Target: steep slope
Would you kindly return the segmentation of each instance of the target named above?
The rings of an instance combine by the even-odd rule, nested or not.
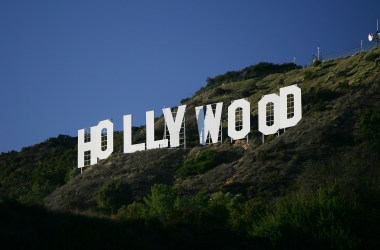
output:
[[[53,209],[84,210],[98,211],[97,199],[102,188],[111,180],[118,180],[129,185],[131,189],[129,201],[140,201],[149,194],[150,188],[154,183],[161,183],[176,187],[184,193],[194,194],[202,190],[211,193],[219,191],[241,193],[247,198],[262,197],[270,202],[294,190],[306,189],[315,190],[323,184],[339,182],[351,185],[352,189],[361,189],[364,193],[379,189],[380,178],[379,153],[379,128],[380,72],[380,50],[373,50],[350,57],[327,62],[314,66],[264,76],[238,82],[225,83],[203,89],[191,98],[183,101],[187,105],[186,124],[188,139],[188,149],[160,149],[128,154],[123,154],[120,147],[111,157],[95,166],[89,168],[52,192],[43,200],[46,206]],[[251,104],[252,127],[248,143],[243,141],[231,142],[226,136],[226,108],[223,109],[223,143],[203,147],[198,144],[197,131],[194,108],[199,105],[221,102],[228,106],[231,101],[240,98],[246,98]],[[279,136],[269,136],[265,138],[265,143],[261,143],[261,135],[257,130],[257,103],[263,95],[277,92],[280,87],[296,84],[302,89],[303,117],[297,126],[281,132]],[[199,154],[210,160],[205,169],[198,170],[190,169],[202,164]],[[143,140],[145,131],[143,127],[135,134],[135,141]],[[162,117],[156,121],[157,134],[162,133],[163,121]]]

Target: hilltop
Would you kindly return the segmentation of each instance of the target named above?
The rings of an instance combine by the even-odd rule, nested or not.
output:
[[[81,175],[76,168],[76,138],[62,135],[19,151],[0,154],[0,192],[2,199],[11,199],[27,204],[41,204],[50,210],[110,217],[119,220],[158,221],[164,226],[192,225],[198,230],[207,222],[210,230],[217,228],[227,229],[249,237],[260,237],[278,246],[292,246],[301,248],[313,244],[316,248],[335,247],[349,248],[374,247],[379,243],[374,234],[380,219],[380,132],[380,49],[375,49],[349,57],[326,62],[303,68],[291,64],[275,65],[266,63],[207,79],[207,85],[191,97],[181,101],[189,111],[200,105],[219,102],[228,104],[235,99],[246,98],[251,104],[251,131],[248,142],[242,140],[231,142],[227,135],[226,107],[223,111],[223,143],[205,146],[199,146],[195,116],[191,111],[186,113],[187,148],[149,150],[130,154],[122,154],[122,133],[115,133],[115,149],[112,156],[94,166],[85,168]],[[266,136],[264,143],[257,127],[257,103],[263,95],[278,92],[279,88],[294,84],[302,89],[302,102],[303,118],[296,126],[282,131],[278,135]],[[134,128],[134,143],[145,140],[145,127]],[[164,121],[162,116],[156,120],[156,136],[162,138]]]

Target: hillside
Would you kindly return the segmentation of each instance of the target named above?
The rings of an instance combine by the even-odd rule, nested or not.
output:
[[[253,67],[208,80],[208,85],[193,96],[182,101],[189,111],[186,115],[187,149],[158,149],[126,154],[122,153],[121,133],[115,133],[115,150],[112,156],[92,167],[87,167],[81,175],[75,168],[76,138],[60,136],[18,152],[0,154],[0,192],[2,199],[13,199],[24,203],[43,204],[47,209],[109,217],[120,220],[157,220],[164,226],[191,225],[201,229],[207,221],[209,228],[227,228],[241,234],[270,240],[275,246],[302,248],[313,244],[316,249],[335,248],[362,248],[364,243],[369,248],[374,248],[379,242],[375,235],[379,231],[380,211],[380,49],[303,68],[286,66],[286,70],[261,74],[255,72]],[[257,104],[263,95],[278,92],[279,88],[295,84],[302,89],[302,120],[294,127],[281,131],[279,135],[266,136],[263,144],[257,125]],[[215,145],[199,146],[194,109],[197,105],[223,102],[223,142]],[[231,142],[227,135],[227,107],[233,100],[245,98],[251,103],[251,131],[248,142],[240,141]],[[134,142],[145,141],[145,127],[135,128]],[[164,120],[161,116],[156,122],[156,137],[162,136]],[[293,213],[300,215],[294,222],[291,218]]]
[[[241,142],[231,144],[226,135],[223,143],[205,147],[197,145],[197,137],[195,115],[190,112],[186,114],[186,122],[189,140],[193,145],[187,149],[158,149],[131,154],[115,153],[110,158],[94,167],[88,168],[85,172],[55,191],[45,199],[45,205],[54,208],[64,208],[65,204],[76,204],[80,207],[89,208],[96,206],[96,199],[99,188],[109,179],[121,179],[132,186],[134,198],[138,200],[149,193],[151,184],[162,183],[175,186],[187,192],[196,192],[206,188],[211,193],[219,190],[243,193],[249,197],[265,195],[283,195],[299,181],[306,176],[305,170],[318,172],[314,165],[327,165],[365,164],[376,166],[378,154],[358,141],[361,135],[360,126],[360,119],[378,112],[379,88],[379,59],[373,62],[367,59],[369,55],[364,54],[359,56],[328,62],[316,67],[310,67],[291,71],[284,74],[274,74],[261,78],[219,85],[219,87],[205,90],[185,102],[189,110],[194,110],[195,106],[223,101],[228,104],[233,100],[245,97],[252,103],[252,131],[249,143]],[[297,126],[289,129],[278,137],[274,136],[266,138],[265,143],[261,144],[261,135],[257,130],[257,103],[264,94],[277,92],[280,87],[295,84],[303,90],[303,118]],[[185,178],[177,177],[176,170],[183,162],[212,147],[222,159],[222,163],[203,173]],[[163,119],[157,121],[157,133],[162,133]],[[223,131],[226,131],[226,120],[223,120]],[[225,108],[222,117],[226,119]],[[371,157],[362,155],[372,153]],[[342,172],[347,167],[341,166]],[[146,130],[142,129],[142,137]]]

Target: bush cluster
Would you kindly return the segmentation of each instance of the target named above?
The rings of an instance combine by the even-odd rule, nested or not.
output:
[[[253,78],[264,77],[271,74],[278,73],[284,73],[292,70],[301,68],[302,67],[292,63],[276,64],[265,62],[261,62],[257,64],[250,66],[238,71],[230,71],[224,74],[219,75],[213,78],[207,78],[207,87],[212,87],[217,86],[223,83],[227,83],[245,80],[251,79]]]
[[[290,244],[294,247],[298,248],[301,246],[307,247],[310,242],[314,242],[313,244],[320,245],[321,249],[325,245],[334,249],[351,249],[356,247],[360,241],[352,232],[351,227],[353,226],[350,220],[357,212],[353,202],[343,198],[342,194],[337,185],[331,187],[318,190],[315,194],[310,197],[304,197],[297,195],[282,200],[277,206],[267,213],[259,220],[255,223],[250,233],[262,237],[270,239],[276,245]]]
[[[104,183],[98,193],[97,198],[98,207],[106,212],[114,213],[123,205],[129,204],[132,200],[132,190],[129,184],[118,179],[119,180],[112,180]]]
[[[313,89],[303,95],[302,99],[303,103],[303,105],[305,105],[312,108],[312,110],[317,111],[321,111],[325,110],[326,103],[330,101],[335,99],[340,96],[340,93],[331,90],[326,88],[320,88],[318,89]]]
[[[352,249],[358,247],[361,242],[355,227],[363,215],[355,200],[351,197],[345,197],[342,187],[337,184],[324,188],[318,189],[315,193],[309,194],[295,193],[282,199],[274,205],[269,205],[259,198],[247,200],[240,195],[219,192],[208,194],[201,192],[195,195],[184,195],[172,187],[161,184],[157,184],[151,187],[151,194],[144,198],[143,202],[135,202],[119,209],[115,218],[126,221],[157,221],[166,226],[190,225],[197,230],[228,230],[251,237],[260,237],[271,241],[275,247],[288,246],[294,249],[308,248],[333,249]]]
[[[380,150],[380,132],[379,128],[380,124],[380,111],[376,110],[370,110],[369,112],[365,113],[364,112],[360,114],[358,123],[359,131],[357,138],[359,141],[363,141],[368,143],[369,145],[378,150]]]
[[[11,199],[17,200],[24,203],[40,203],[45,196],[74,177],[78,172],[76,165],[77,158],[76,149],[77,139],[66,135],[59,135],[58,137],[49,139],[44,142],[34,146],[24,148],[19,152],[14,151],[0,154],[0,198]]]
[[[221,163],[222,158],[219,153],[215,150],[211,148],[206,148],[195,155],[191,157],[190,157],[184,161],[183,165],[178,168],[177,171],[178,176],[182,177],[183,178],[203,173],[213,168]]]

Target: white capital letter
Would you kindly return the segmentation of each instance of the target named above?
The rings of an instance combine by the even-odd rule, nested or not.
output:
[[[198,124],[198,130],[201,144],[204,145],[206,144],[206,140],[209,133],[210,133],[211,137],[212,143],[217,143],[219,135],[221,119],[221,116],[223,104],[222,102],[216,104],[215,115],[213,112],[212,107],[211,105],[207,105],[206,112],[206,116],[204,116],[204,111],[203,106],[199,106],[195,108],[196,112],[196,116]]]
[[[93,138],[91,133],[91,139],[94,139],[93,143],[95,143],[97,149],[96,156],[99,159],[105,159],[109,157],[112,154],[113,150],[113,123],[109,120],[103,120],[96,126],[96,130],[97,130],[94,137]],[[104,128],[106,131],[106,142],[107,142],[105,150],[102,150],[102,132]]]
[[[166,139],[159,140],[155,141],[154,134],[155,134],[154,127],[154,111],[147,111],[146,114],[146,143],[147,149],[162,148],[164,148],[168,146],[168,140]]]
[[[85,129],[78,130],[78,168],[83,168],[85,163],[84,160],[84,154],[86,151],[90,151],[90,165],[93,165],[97,163],[98,159],[106,159],[112,154],[113,150],[113,123],[108,120],[101,121],[97,126],[91,127],[90,134],[91,141],[85,142]],[[102,151],[102,130],[106,128],[106,134],[107,140],[106,149]]]
[[[90,151],[91,156],[90,161],[90,165],[93,165],[97,163],[97,159],[96,155],[97,151],[95,146],[94,148],[94,145],[92,135],[94,135],[96,130],[96,126],[92,127],[91,126],[90,139],[92,139],[88,142],[85,142],[85,129],[78,130],[78,168],[83,168],[84,166],[84,154],[86,151]]]
[[[286,128],[294,126],[301,120],[302,116],[302,106],[301,93],[301,89],[295,85],[291,85],[291,86],[281,88],[280,91],[280,119],[281,123],[280,128]],[[291,105],[293,105],[293,110],[289,110],[290,112],[294,112],[292,117],[288,118],[288,96],[291,98],[289,100],[293,103],[289,103]],[[291,99],[293,96],[292,101]]]
[[[141,143],[133,145],[132,142],[132,115],[124,115],[123,118],[124,139],[124,153],[132,153],[137,151],[141,151],[145,150],[145,143]]]
[[[250,103],[244,99],[238,99],[240,100],[235,100],[228,108],[228,136],[235,140],[242,139],[250,132]],[[242,108],[242,129],[238,131],[237,131],[235,127],[236,121],[236,113],[235,113],[238,108]]]
[[[170,108],[165,108],[164,107],[163,112],[165,119],[166,125],[168,129],[170,136],[170,147],[178,147],[180,143],[179,139],[179,135],[183,121],[186,108],[186,105],[182,105],[178,107],[176,117],[174,121],[173,115]]]
[[[276,133],[279,129],[280,127],[280,123],[279,108],[280,98],[278,95],[274,94],[269,94],[271,95],[266,95],[259,101],[258,105],[259,131],[265,135],[268,135]],[[268,103],[270,109],[268,113],[267,111],[267,107]],[[268,125],[267,123],[267,118],[272,120],[268,121]],[[269,116],[269,112],[271,112],[271,116]],[[269,125],[272,121],[274,123],[270,125]]]

